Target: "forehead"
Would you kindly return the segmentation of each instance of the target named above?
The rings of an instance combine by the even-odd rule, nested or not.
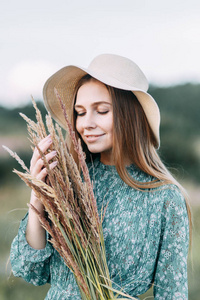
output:
[[[76,105],[81,105],[89,103],[103,102],[112,103],[112,100],[109,92],[107,88],[102,82],[95,80],[91,80],[83,84],[79,89],[77,93],[76,100]]]

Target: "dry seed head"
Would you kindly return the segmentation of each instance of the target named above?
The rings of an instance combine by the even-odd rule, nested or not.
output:
[[[94,264],[91,268],[97,268],[99,274],[109,275],[108,269],[104,259],[102,257],[105,253],[101,254],[100,250],[104,251],[104,246],[100,245],[102,228],[100,232],[99,226],[101,226],[98,214],[96,203],[93,192],[93,188],[85,160],[85,155],[81,147],[80,141],[77,141],[71,125],[68,119],[63,103],[61,104],[68,128],[68,134],[71,138],[78,156],[79,162],[83,173],[84,181],[83,182],[78,168],[72,156],[64,139],[61,128],[56,123],[56,130],[55,130],[51,117],[47,115],[46,124],[53,140],[50,150],[56,149],[57,153],[57,157],[58,165],[52,171],[49,167],[49,163],[46,160],[45,155],[39,148],[38,150],[44,161],[44,165],[47,169],[48,174],[46,182],[41,181],[34,178],[29,174],[25,174],[19,171],[15,171],[22,180],[31,188],[35,191],[36,195],[44,206],[45,210],[48,214],[48,218],[52,223],[51,227],[48,221],[33,207],[32,208],[38,216],[43,227],[49,232],[52,237],[50,241],[54,247],[63,258],[66,264],[74,273],[84,299],[90,300],[96,300],[100,298],[98,293],[95,299],[89,294],[90,284],[88,284],[87,271],[81,268],[88,263],[81,254],[83,250],[91,255],[91,260]],[[33,122],[25,116],[24,118],[27,122],[28,131],[31,141],[36,148],[40,140],[47,135],[41,115],[33,99],[33,104],[35,108],[37,123]],[[78,254],[81,258],[81,264],[77,257],[73,255],[72,244]],[[109,299],[114,298],[112,291],[105,290]],[[103,270],[107,270],[105,274],[98,268],[103,264]],[[101,280],[97,276],[98,286]]]
[[[17,160],[17,161],[26,172],[29,173],[29,169],[28,169],[23,161],[17,154],[18,153],[14,152],[6,146],[3,145],[2,147],[14,158]]]
[[[46,137],[47,134],[46,133],[45,127],[43,122],[40,110],[39,110],[33,97],[30,98],[32,98],[32,102],[36,112],[36,118],[38,122],[39,132],[38,130],[38,135],[39,135],[41,139]]]
[[[29,118],[24,114],[23,113],[19,113],[19,114],[27,123],[27,127],[28,125],[30,129],[31,127],[31,130],[35,131],[37,134],[38,130],[38,126],[37,123],[36,123]]]

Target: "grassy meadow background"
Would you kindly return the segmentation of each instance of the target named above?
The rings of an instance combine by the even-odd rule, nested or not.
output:
[[[154,97],[158,103],[161,111],[161,147],[159,150],[161,157],[171,171],[188,190],[191,200],[191,204],[193,216],[193,244],[189,259],[188,275],[189,277],[189,300],[196,300],[200,299],[200,257],[199,253],[200,245],[200,145],[200,85],[194,84],[186,84],[182,85],[169,87],[150,87],[150,92]],[[27,205],[30,195],[30,190],[16,175],[12,173],[12,169],[16,168],[20,170],[20,166],[0,146],[0,300],[27,300],[44,299],[49,286],[35,287],[25,282],[21,279],[13,277],[9,261],[9,251],[12,240],[16,234],[21,219],[27,211]],[[26,163],[28,167],[31,156],[30,142],[28,141],[25,121],[17,113],[22,112],[32,119],[34,119],[34,110],[31,104],[30,105],[10,110],[0,106],[0,145],[5,145],[17,152]],[[45,110],[42,103],[39,102],[39,107],[45,115]],[[142,299],[152,295],[152,291],[140,297]]]

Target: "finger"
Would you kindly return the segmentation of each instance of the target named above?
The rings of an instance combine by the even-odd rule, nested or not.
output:
[[[38,149],[38,148],[44,153],[49,147],[52,143],[52,140],[50,135],[48,136],[44,139],[43,139],[39,142],[37,146],[39,147],[35,147],[35,151],[34,149],[36,156],[38,155],[40,158],[40,153]]]
[[[46,137],[45,139],[41,140],[39,144],[38,145],[39,149],[44,153],[50,146],[52,144],[52,140],[50,136]],[[32,165],[35,165],[37,161],[41,156],[37,148],[36,146],[30,163],[30,168],[32,168]]]
[[[53,162],[49,165],[50,169],[53,169],[57,166],[58,162],[59,161],[55,161]]]
[[[41,180],[44,181],[48,173],[47,169],[45,168],[41,170],[41,171],[36,178]],[[51,169],[55,168],[58,163],[59,162],[55,161],[53,162],[49,165],[50,169]]]
[[[37,177],[38,173],[40,173],[44,166],[44,160],[45,159],[41,158],[40,159],[39,158],[33,166],[32,164],[31,173],[32,175],[36,177]],[[47,162],[48,162],[53,158],[55,157],[57,153],[56,151],[53,151],[51,152],[46,155],[45,156]]]
[[[50,160],[56,156],[57,152],[58,151],[51,151],[51,152],[45,155],[47,161],[49,162]]]

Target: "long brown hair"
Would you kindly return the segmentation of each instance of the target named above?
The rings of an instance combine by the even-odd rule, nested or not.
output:
[[[172,175],[161,160],[156,149],[156,142],[155,138],[142,107],[133,92],[119,89],[107,85],[106,86],[111,96],[113,108],[113,140],[112,157],[118,173],[122,180],[128,185],[136,189],[143,190],[151,188],[160,187],[167,184],[175,184],[180,190],[185,197],[191,231],[192,226],[190,205],[189,207],[187,192],[181,185]],[[140,182],[131,177],[126,168],[125,161],[127,157],[137,167],[144,172],[154,177],[155,180],[148,182]],[[76,113],[74,109],[74,105],[76,101],[76,96],[79,88],[87,82],[95,79],[87,74],[80,79],[77,84],[74,93],[73,107],[71,109],[71,120],[77,137],[80,137],[76,129]],[[83,150],[85,151],[87,160],[96,155],[89,152],[85,144],[81,139]],[[77,162],[76,154],[71,146],[71,152]]]

